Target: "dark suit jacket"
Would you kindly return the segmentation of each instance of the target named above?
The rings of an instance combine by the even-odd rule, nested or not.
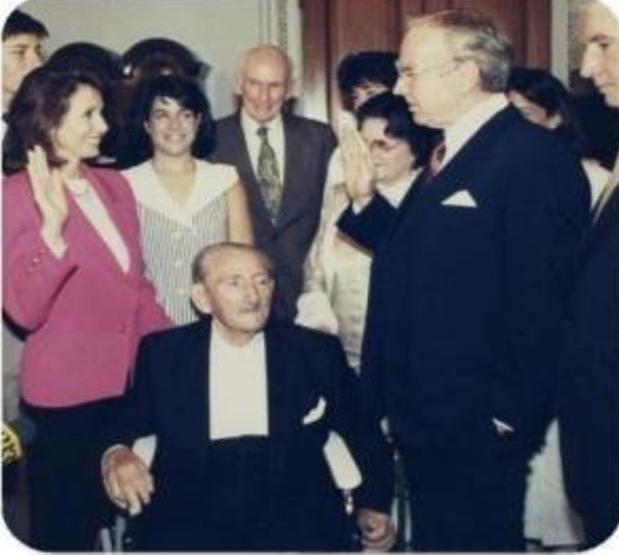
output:
[[[386,411],[396,437],[412,446],[492,448],[498,437],[491,421],[493,416],[512,425],[516,431],[510,442],[529,439],[541,424],[558,359],[557,344],[566,291],[574,272],[576,247],[588,219],[589,188],[577,157],[547,132],[528,123],[512,108],[506,108],[484,124],[432,181],[415,183],[397,214],[379,195],[359,216],[347,210],[338,224],[346,233],[375,251],[371,274],[369,306],[361,372],[366,415],[375,420]],[[475,201],[476,207],[448,205],[453,194],[465,189]]]
[[[319,122],[291,115],[283,115],[285,145],[285,174],[283,178],[283,195],[276,226],[272,223],[266,210],[259,184],[253,170],[240,121],[240,113],[217,121],[217,146],[213,156],[214,161],[235,165],[247,192],[256,245],[266,251],[273,258],[277,272],[277,289],[274,308],[275,315],[280,319],[293,320],[296,312],[296,300],[302,289],[303,277],[303,264],[318,225],[328,164],[336,142],[334,134],[328,126]]]
[[[336,489],[325,461],[323,446],[330,430],[337,430],[346,441],[356,459],[364,463],[358,452],[356,433],[356,375],[346,366],[343,352],[336,338],[288,324],[272,324],[266,330],[269,430],[269,438],[244,438],[237,440],[210,440],[208,403],[210,319],[149,336],[141,344],[133,386],[124,411],[107,442],[129,444],[134,438],[155,433],[159,441],[153,465],[156,491],[142,518],[143,548],[183,550],[257,549],[278,550],[339,550],[346,547],[346,520],[340,493]],[[250,521],[262,525],[265,535],[246,544],[234,536],[244,531],[245,513],[255,507]],[[324,417],[308,424],[302,420],[318,404],[321,397],[327,402]],[[232,536],[232,543],[217,544],[218,534]],[[391,460],[385,458],[382,465],[387,468]]]
[[[571,300],[566,336],[565,357],[559,398],[559,410],[562,457],[567,492],[571,502],[584,518],[586,531],[591,542],[600,541],[615,527],[619,518],[619,248],[619,189],[617,187],[585,239],[577,280]]]

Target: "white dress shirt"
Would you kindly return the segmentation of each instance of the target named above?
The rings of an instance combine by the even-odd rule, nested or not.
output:
[[[257,176],[258,159],[262,140],[258,135],[257,131],[262,127],[268,128],[267,138],[270,145],[273,149],[275,153],[280,180],[283,185],[284,180],[285,162],[285,142],[282,116],[278,115],[266,124],[261,124],[257,122],[243,109],[241,109],[241,125],[244,135],[254,175]]]
[[[443,168],[486,122],[499,112],[508,106],[509,102],[506,96],[502,93],[495,93],[485,100],[479,103],[463,115],[452,125],[444,129],[444,137],[446,150],[440,167]]]
[[[215,321],[211,328],[211,339],[209,353],[209,402],[210,440],[239,437],[249,435],[268,436],[268,399],[265,344],[264,333],[259,333],[245,345],[239,346],[228,343],[218,332]]]

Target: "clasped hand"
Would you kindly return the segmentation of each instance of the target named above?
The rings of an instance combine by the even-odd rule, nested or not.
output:
[[[105,454],[102,464],[102,474],[106,492],[111,501],[119,507],[129,512],[133,516],[139,514],[143,506],[149,504],[151,497],[154,492],[154,481],[151,473],[142,459],[125,446],[119,446]]]

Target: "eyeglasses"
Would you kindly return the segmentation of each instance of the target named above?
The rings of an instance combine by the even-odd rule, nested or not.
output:
[[[414,70],[408,67],[402,67],[396,62],[396,67],[401,78],[405,78],[411,81],[415,81],[427,74],[433,73],[438,70],[444,69],[445,70],[437,75],[442,76],[457,68],[464,60],[457,58],[452,58],[441,63],[418,70]]]

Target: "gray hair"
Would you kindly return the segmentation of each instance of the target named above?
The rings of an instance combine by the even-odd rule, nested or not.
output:
[[[221,243],[206,246],[200,249],[194,257],[191,267],[192,281],[194,284],[201,283],[207,275],[210,266],[214,263],[214,259],[220,254],[233,251],[240,252],[252,253],[261,258],[268,272],[273,276],[274,270],[274,266],[269,256],[261,249],[246,244],[231,242],[223,242]]]
[[[480,77],[480,83],[482,90],[489,92],[502,92],[506,90],[513,57],[513,48],[508,38],[496,28],[491,18],[478,11],[469,9],[451,9],[411,19],[408,28],[420,25],[434,26],[445,30],[448,43],[454,54],[454,59],[458,61],[472,60],[478,66]]]

